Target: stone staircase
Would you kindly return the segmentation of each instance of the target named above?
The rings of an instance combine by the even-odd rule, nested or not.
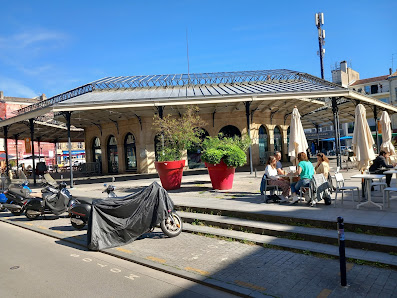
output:
[[[257,213],[184,206],[177,206],[178,213],[183,219],[185,232],[198,233],[210,236],[222,237],[267,247],[290,250],[307,254],[312,254],[334,258],[339,256],[338,236],[336,228],[336,222],[322,220],[302,218],[292,218],[284,216]],[[349,261],[354,261],[359,264],[372,263],[381,266],[386,266],[397,269],[397,229],[393,228],[355,224],[345,224],[346,256]]]

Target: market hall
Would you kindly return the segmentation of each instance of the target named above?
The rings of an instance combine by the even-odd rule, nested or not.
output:
[[[304,128],[316,128],[318,133],[320,127],[328,126],[339,127],[340,123],[354,122],[354,114],[355,106],[360,103],[367,107],[367,118],[378,118],[383,110],[391,114],[397,112],[397,108],[391,105],[303,72],[281,69],[272,70],[187,74],[107,77],[79,87],[23,108],[17,111],[16,116],[0,121],[0,137],[21,136],[27,135],[34,140],[53,142],[85,140],[86,148],[86,162],[99,164],[103,174],[120,173],[155,173],[156,147],[156,135],[152,125],[155,113],[160,117],[170,114],[175,117],[181,117],[189,106],[194,105],[198,107],[200,116],[207,123],[203,128],[206,135],[214,136],[221,132],[229,136],[250,134],[252,143],[246,159],[251,168],[264,164],[268,156],[275,151],[283,152],[283,160],[287,158],[289,126],[292,109],[297,105]],[[201,167],[197,152],[186,152],[187,168]],[[335,138],[339,141],[339,129],[335,129]]]

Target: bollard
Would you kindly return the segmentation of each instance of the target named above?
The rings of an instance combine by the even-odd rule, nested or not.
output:
[[[346,273],[346,267],[345,246],[345,239],[343,218],[338,216],[337,221],[338,237],[339,249],[340,269],[341,282],[341,286],[347,286]]]
[[[255,167],[255,179],[257,176],[257,169]]]

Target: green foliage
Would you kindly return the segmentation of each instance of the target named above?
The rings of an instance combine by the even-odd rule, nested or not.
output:
[[[246,162],[246,152],[251,142],[251,141],[247,135],[242,138],[236,137],[230,138],[224,137],[221,133],[216,137],[208,137],[203,141],[202,146],[203,150],[201,158],[204,161],[211,164],[219,164],[223,160],[227,166],[232,167],[236,167],[243,166]]]
[[[188,107],[185,113],[179,118],[168,115],[161,119],[157,114],[153,120],[153,129],[156,131],[158,140],[157,152],[159,152],[158,161],[171,161],[180,160],[184,151],[194,147],[201,142],[201,137],[204,132],[200,127],[206,125],[204,121],[203,122],[198,114],[198,107]]]

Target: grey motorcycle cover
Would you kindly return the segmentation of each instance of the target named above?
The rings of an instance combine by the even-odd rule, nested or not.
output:
[[[133,241],[143,234],[147,232],[153,227],[158,224],[168,216],[168,210],[173,210],[174,205],[166,190],[154,181],[152,184],[140,191],[122,198],[117,198],[95,201],[92,206],[91,214],[88,226],[87,240],[89,249],[93,250],[97,250],[124,245]]]

